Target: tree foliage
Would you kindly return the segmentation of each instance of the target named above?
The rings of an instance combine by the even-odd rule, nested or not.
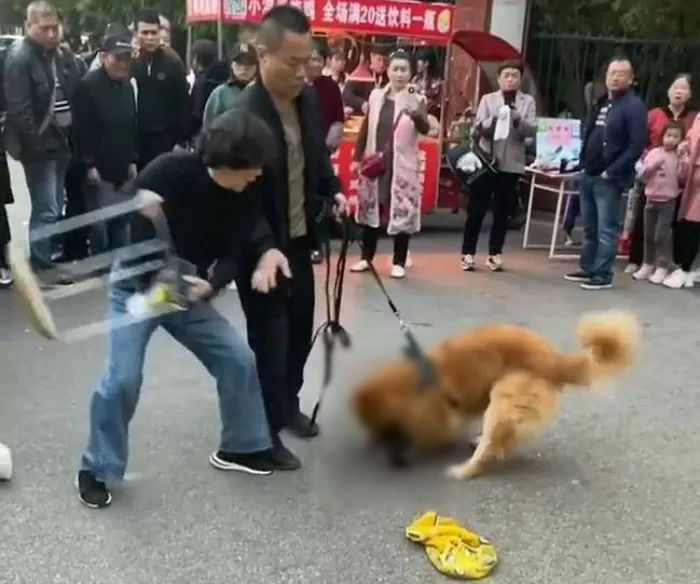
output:
[[[156,0],[152,2],[144,0],[50,0],[60,12],[69,28],[83,32],[101,32],[109,22],[131,23],[136,13],[144,7],[152,8],[167,16],[175,24],[184,24],[185,0]],[[8,6],[6,15],[2,12],[3,20],[20,26],[23,21],[23,16],[28,0],[6,0]]]
[[[696,0],[535,0],[533,24],[540,32],[561,33],[568,33],[593,36],[685,40],[700,40],[700,3]]]

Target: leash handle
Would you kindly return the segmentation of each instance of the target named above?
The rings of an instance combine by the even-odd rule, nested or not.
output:
[[[310,428],[315,425],[326,393],[330,385],[333,365],[333,355],[337,341],[344,348],[348,348],[351,344],[351,338],[348,332],[340,323],[340,319],[348,250],[350,245],[350,232],[346,220],[341,222],[342,240],[335,271],[335,279],[331,290],[331,275],[332,271],[330,237],[324,238],[322,245],[325,258],[326,275],[325,280],[326,322],[318,327],[312,339],[311,347],[314,346],[319,336],[323,335],[324,355],[324,370],[322,386],[310,420]]]

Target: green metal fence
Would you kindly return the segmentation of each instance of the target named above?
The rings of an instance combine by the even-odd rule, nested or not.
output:
[[[682,72],[689,72],[700,83],[700,42],[680,42],[664,40],[648,40],[617,38],[603,38],[568,35],[534,34],[528,44],[528,63],[534,73],[543,102],[542,109],[547,115],[557,115],[566,110],[578,118],[584,114],[584,87],[587,82],[593,81],[599,71],[612,56],[621,53],[629,57],[635,66],[637,90],[649,106],[665,104],[667,87],[675,75]],[[700,98],[700,84],[696,93]]]

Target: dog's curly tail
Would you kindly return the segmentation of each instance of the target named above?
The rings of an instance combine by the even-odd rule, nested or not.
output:
[[[579,342],[586,351],[561,355],[560,370],[563,382],[574,386],[589,387],[622,374],[631,367],[635,359],[639,345],[640,329],[637,316],[627,311],[613,310],[584,314],[578,323],[577,334]]]

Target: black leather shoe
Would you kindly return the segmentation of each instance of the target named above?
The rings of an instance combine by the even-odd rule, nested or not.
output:
[[[286,428],[295,435],[301,438],[311,438],[317,436],[319,433],[319,426],[315,422],[312,426],[310,418],[301,412],[297,412],[286,424]]]

